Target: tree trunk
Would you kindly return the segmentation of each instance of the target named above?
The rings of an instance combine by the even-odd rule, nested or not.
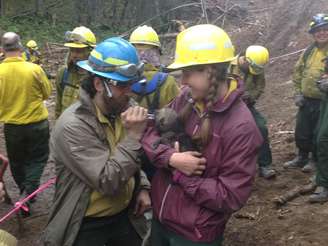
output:
[[[0,11],[1,17],[5,16],[5,0],[0,0],[0,9],[1,13]]]
[[[35,0],[35,11],[38,16],[43,16],[45,15],[44,6],[44,0]]]

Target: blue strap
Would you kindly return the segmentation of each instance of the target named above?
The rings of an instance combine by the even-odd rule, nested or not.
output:
[[[68,73],[68,68],[65,68],[63,74],[62,80],[61,83],[61,88],[63,92],[65,88],[65,86],[69,84],[68,81],[69,71]]]
[[[31,56],[30,52],[26,49],[25,48],[25,53],[27,61],[30,61],[31,60]]]
[[[157,72],[152,78],[151,80],[144,84],[140,83],[137,83],[133,84],[131,88],[132,92],[133,92],[139,95],[146,95],[156,91],[157,87],[159,87],[166,81],[168,74],[166,73],[161,72]]]

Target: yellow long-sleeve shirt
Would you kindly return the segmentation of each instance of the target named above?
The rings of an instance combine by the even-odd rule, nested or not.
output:
[[[314,47],[306,59],[304,59],[304,51],[295,66],[293,77],[294,86],[296,94],[302,94],[306,97],[318,99],[321,99],[323,95],[317,87],[316,82],[320,79],[324,72],[324,67],[325,65],[323,59],[328,56],[328,45],[319,49],[318,47]]]
[[[50,96],[52,90],[52,86],[45,73],[39,65],[24,61],[24,59],[20,57],[8,57],[0,65],[0,122],[20,125],[38,122],[48,118],[48,112],[43,102],[45,100]]]
[[[41,55],[39,51],[34,51],[30,52],[29,50],[25,50],[22,54],[22,58],[26,61],[28,61],[36,64],[40,64],[41,62]]]

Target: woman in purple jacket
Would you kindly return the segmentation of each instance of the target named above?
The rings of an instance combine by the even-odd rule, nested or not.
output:
[[[168,67],[174,70],[182,70],[182,83],[186,85],[180,94],[170,105],[178,114],[184,125],[184,130],[200,147],[200,151],[179,152],[177,148],[161,144],[154,147],[160,136],[154,127],[148,127],[143,138],[142,143],[149,158],[158,169],[152,181],[152,197],[154,217],[152,224],[151,242],[153,246],[221,245],[223,240],[223,233],[227,222],[233,212],[241,208],[246,202],[250,195],[255,173],[257,152],[262,140],[251,114],[240,98],[243,90],[239,80],[226,75],[230,61],[234,59],[234,49],[229,37],[223,30],[213,25],[206,24],[190,27],[178,35],[175,62]]]

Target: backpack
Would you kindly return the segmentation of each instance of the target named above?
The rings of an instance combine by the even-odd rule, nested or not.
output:
[[[160,100],[160,89],[161,85],[165,82],[169,74],[161,72],[157,72],[152,78],[151,80],[145,83],[135,83],[131,88],[132,92],[133,92],[138,95],[137,100],[139,104],[144,97],[145,97],[147,101],[147,105],[148,107],[149,113],[153,113],[159,108]],[[154,97],[152,101],[150,101],[149,94],[153,93],[154,92],[155,92]]]
[[[68,86],[72,87],[76,89],[79,89],[79,87],[68,82],[70,81],[68,81],[69,73],[68,68],[65,68],[63,74],[62,79],[60,85],[60,87],[63,94],[63,92],[66,86]]]
[[[28,49],[25,49],[24,52],[26,56],[26,61],[30,61],[31,59],[31,55]]]

